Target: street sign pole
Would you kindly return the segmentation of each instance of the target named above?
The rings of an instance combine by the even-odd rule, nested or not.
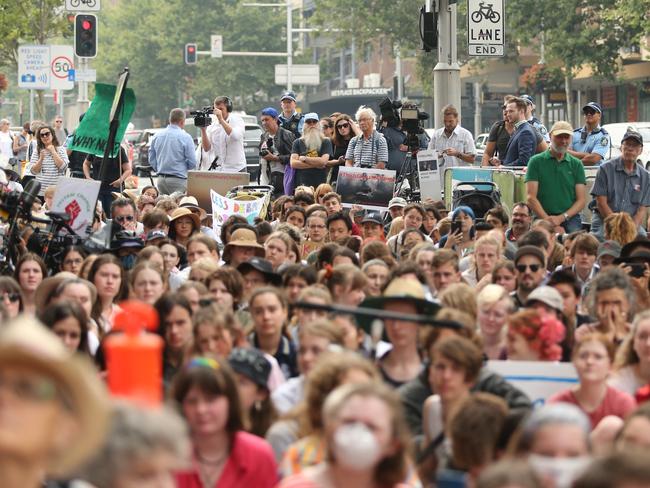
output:
[[[439,7],[438,36],[439,34],[438,61],[434,69],[434,126],[438,128],[443,126],[442,108],[450,103],[458,110],[459,118],[462,124],[461,110],[460,69],[457,59],[457,4],[449,4],[449,0],[440,0]]]

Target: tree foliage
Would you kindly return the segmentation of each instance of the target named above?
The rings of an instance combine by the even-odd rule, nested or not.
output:
[[[200,55],[196,66],[184,65],[183,52],[186,43],[197,42],[199,51],[210,51],[210,34],[222,34],[224,51],[284,51],[286,47],[285,29],[286,19],[283,9],[245,7],[239,2],[220,1],[207,3],[200,0],[140,0],[136,2],[121,2],[119,7],[107,10],[102,19],[98,61],[98,78],[110,82],[124,66],[129,66],[131,72],[130,85],[135,91],[138,101],[137,115],[141,117],[154,115],[164,119],[171,108],[181,105],[183,99],[192,98],[194,108],[211,103],[215,96],[226,94],[235,99],[238,106],[243,108],[255,106],[256,100],[267,92],[280,89],[273,85],[274,65],[285,61],[280,57],[226,57],[215,59]]]

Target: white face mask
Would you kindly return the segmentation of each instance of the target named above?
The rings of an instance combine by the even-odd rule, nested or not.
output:
[[[531,454],[528,459],[530,465],[537,474],[543,477],[550,479],[554,484],[554,488],[570,488],[571,484],[583,473],[592,461],[591,457],[587,456],[573,457],[551,457]]]
[[[333,449],[335,457],[337,463],[345,467],[357,470],[364,470],[372,467],[378,460],[380,456],[380,448],[372,432],[363,424],[357,422],[343,425],[336,429],[333,439]]]

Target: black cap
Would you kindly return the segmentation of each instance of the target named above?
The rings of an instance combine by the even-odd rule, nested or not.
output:
[[[382,225],[381,213],[378,211],[368,211],[365,215],[361,223],[363,223],[362,224],[367,222],[374,223],[381,225]]]
[[[280,286],[282,281],[281,276],[273,271],[273,267],[270,261],[259,257],[253,257],[239,264],[237,268],[238,271],[243,274],[252,269],[258,271],[264,275],[268,282],[269,282],[275,286]]]
[[[546,264],[546,260],[545,256],[543,252],[539,247],[531,245],[525,245],[518,248],[516,252],[515,257],[514,263],[517,264],[520,259],[524,256],[530,255],[534,256],[538,258],[544,267]]]
[[[285,99],[289,99],[295,102],[297,101],[296,94],[292,91],[284,91],[281,96],[280,98],[280,102],[281,101]]]
[[[638,143],[638,144],[643,145],[643,138],[641,134],[637,131],[631,128],[628,128],[622,139],[621,143],[622,143],[629,139],[633,140]]]
[[[589,102],[581,108],[583,112],[587,109],[591,109],[597,112],[602,114],[602,109],[600,105],[598,103],[594,102]]]
[[[256,349],[250,348],[234,348],[231,352],[228,358],[228,362],[234,371],[247,377],[260,387],[268,388],[267,384],[271,371],[271,365],[262,352]]]
[[[623,262],[628,262],[630,258],[638,254],[644,253],[650,253],[650,240],[646,237],[637,237],[636,239],[630,242],[623,246],[619,258],[615,261],[617,264]]]

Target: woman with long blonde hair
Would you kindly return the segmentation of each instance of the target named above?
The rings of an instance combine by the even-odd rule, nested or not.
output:
[[[637,227],[630,215],[623,212],[613,213],[605,218],[604,223],[605,240],[613,240],[619,242],[623,246],[635,239],[637,235]]]

